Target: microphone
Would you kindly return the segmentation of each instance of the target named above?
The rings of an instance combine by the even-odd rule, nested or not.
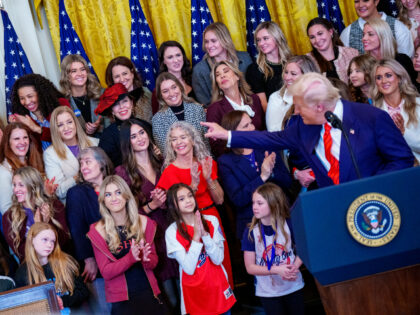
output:
[[[324,116],[329,123],[335,128],[339,129],[343,131],[343,128],[341,120],[332,112],[330,111],[326,111],[324,115]]]
[[[357,162],[355,158],[354,153],[350,144],[350,142],[347,134],[343,127],[342,122],[334,113],[330,111],[326,111],[324,115],[326,119],[334,128],[339,129],[341,130],[344,137],[349,150],[352,161],[353,164],[357,175],[360,180],[361,176]]]

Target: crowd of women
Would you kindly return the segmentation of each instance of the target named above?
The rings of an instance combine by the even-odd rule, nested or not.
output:
[[[229,314],[235,303],[235,274],[232,269],[227,233],[242,243],[244,269],[255,278],[255,292],[267,314],[304,314],[303,280],[299,269],[302,263],[294,248],[292,231],[288,223],[290,205],[303,189],[316,189],[316,179],[297,151],[272,152],[245,148],[227,150],[226,143],[205,138],[204,121],[216,122],[230,130],[257,130],[280,131],[293,124],[295,115],[293,101],[287,90],[300,75],[310,72],[323,73],[339,90],[342,98],[380,108],[388,112],[415,155],[420,161],[420,53],[418,29],[420,22],[420,1],[396,1],[400,6],[399,21],[377,11],[378,0],[354,0],[359,19],[343,31],[340,38],[329,20],[316,17],[307,25],[307,35],[313,49],[305,55],[293,55],[282,30],[275,22],[261,22],[254,34],[258,55],[254,63],[247,52],[236,51],[227,27],[219,21],[210,25],[203,32],[204,58],[192,69],[183,47],[173,40],[162,43],[159,49],[160,72],[153,91],[148,90],[130,59],[120,55],[110,61],[105,73],[107,88],[103,89],[80,55],[69,55],[62,61],[59,89],[39,73],[26,75],[16,80],[12,92],[12,113],[2,131],[0,154],[0,207],[2,224],[0,269],[2,274],[1,290],[53,280],[62,310],[119,314],[145,313]],[[408,33],[403,43],[399,40]]]

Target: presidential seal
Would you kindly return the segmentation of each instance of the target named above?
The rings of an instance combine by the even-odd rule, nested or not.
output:
[[[397,234],[399,230],[401,222],[400,212],[396,204],[388,197],[382,194],[376,193],[367,193],[355,199],[348,209],[346,222],[349,232],[355,240],[363,245],[371,247],[377,247],[382,246],[390,242]]]

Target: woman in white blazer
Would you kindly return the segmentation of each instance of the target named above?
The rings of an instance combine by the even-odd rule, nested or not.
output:
[[[57,197],[65,204],[67,191],[76,184],[79,168],[79,164],[77,158],[79,151],[85,148],[98,145],[99,139],[87,136],[74,113],[69,107],[61,106],[55,109],[51,116],[50,126],[51,130],[52,144],[43,154],[46,175],[50,180],[55,178],[55,182],[58,186],[56,192]]]
[[[418,162],[420,159],[420,98],[415,87],[411,82],[410,78],[406,70],[396,60],[390,59],[384,59],[376,63],[372,71],[372,82],[376,82],[371,87],[371,93],[374,105],[388,112],[396,125],[399,128]]]

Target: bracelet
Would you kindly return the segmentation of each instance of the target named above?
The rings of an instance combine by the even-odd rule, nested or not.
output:
[[[215,185],[213,180],[209,180],[211,181],[207,181],[208,186],[209,190],[215,190],[216,188],[216,183]]]
[[[149,203],[146,204],[147,207],[150,211],[151,212],[155,211],[149,206]]]

